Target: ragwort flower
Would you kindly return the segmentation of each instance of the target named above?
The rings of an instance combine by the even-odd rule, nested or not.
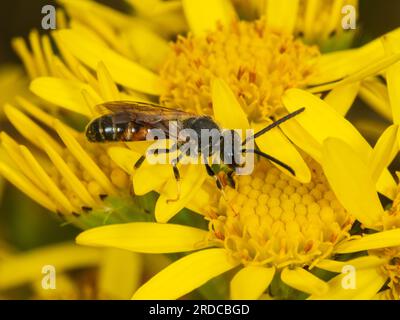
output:
[[[225,128],[262,128],[290,110],[306,107],[305,113],[256,140],[259,148],[291,166],[297,172],[294,178],[263,161],[257,162],[257,170],[249,177],[239,177],[237,190],[226,191],[226,199],[219,197],[215,187],[211,187],[205,173],[192,166],[183,167],[182,192],[180,200],[174,203],[166,201],[175,185],[170,168],[145,165],[136,171],[132,166],[146,147],[137,143],[112,147],[89,145],[82,134],[73,130],[23,99],[18,103],[32,116],[57,131],[66,148],[31,121],[20,111],[10,105],[6,109],[10,121],[33,144],[45,151],[54,167],[39,163],[30,150],[3,134],[2,142],[10,157],[14,156],[18,168],[14,168],[8,159],[0,163],[1,174],[50,210],[78,214],[90,207],[110,211],[102,199],[105,194],[130,199],[130,183],[128,177],[132,177],[136,196],[154,190],[161,193],[156,205],[156,218],[164,223],[185,206],[203,214],[210,221],[208,230],[174,224],[136,223],[104,227],[88,231],[77,238],[81,244],[114,246],[139,252],[164,253],[205,249],[186,256],[170,265],[137,291],[135,298],[178,298],[227,270],[242,266],[231,282],[231,295],[235,298],[258,298],[268,287],[275,276],[293,288],[309,294],[321,296],[330,290],[328,284],[313,274],[312,270],[348,243],[355,214],[333,194],[322,172],[324,140],[331,137],[345,140],[366,160],[373,150],[357,131],[343,117],[356,97],[361,82],[377,74],[399,60],[400,53],[387,51],[380,38],[360,48],[320,55],[319,47],[306,45],[292,34],[295,20],[292,15],[290,31],[268,25],[268,18],[247,22],[238,20],[230,1],[197,1],[185,0],[182,7],[156,1],[156,13],[167,9],[166,19],[182,8],[191,31],[186,37],[180,36],[170,48],[158,33],[159,23],[145,6],[141,7],[139,19],[117,12],[91,1],[62,1],[71,19],[68,23],[61,19],[64,29],[53,32],[53,39],[60,53],[55,55],[47,37],[30,36],[32,53],[20,39],[15,41],[15,46],[33,80],[30,89],[45,101],[91,119],[97,115],[94,105],[105,101],[125,99],[146,101],[157,95],[163,104],[177,106],[183,109],[213,115]],[[393,199],[396,182],[383,168],[373,188]],[[329,92],[324,101],[312,95]],[[365,219],[367,225],[373,227],[376,221]],[[149,18],[149,25],[141,23],[143,17]],[[392,38],[397,37],[397,30],[386,36]],[[373,210],[363,207],[366,217]],[[94,180],[95,191],[91,193],[89,187]],[[58,171],[54,178],[50,171]],[[264,228],[255,228],[260,223]]]

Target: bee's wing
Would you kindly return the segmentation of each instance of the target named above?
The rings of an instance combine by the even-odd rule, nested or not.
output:
[[[95,106],[95,110],[101,114],[114,113],[126,112],[131,113],[135,121],[143,123],[152,124],[162,121],[177,120],[183,120],[195,116],[195,115],[181,110],[168,108],[155,104],[146,102],[130,101],[111,101]]]
[[[149,129],[161,129],[166,135],[168,137],[177,139],[176,134],[180,129],[182,125],[182,121],[191,117],[195,117],[197,116],[180,110],[168,108],[155,104],[145,102],[127,101],[110,101],[96,106],[96,109],[103,114],[110,114],[114,115],[114,123],[117,116],[124,121],[129,121]]]

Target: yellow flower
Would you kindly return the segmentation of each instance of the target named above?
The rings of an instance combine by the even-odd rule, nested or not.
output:
[[[355,252],[360,252],[368,250],[368,256],[343,262],[333,261],[325,261],[322,266],[330,271],[340,273],[345,264],[355,268],[356,284],[355,288],[348,290],[342,287],[342,280],[347,274],[339,275],[330,280],[330,291],[321,296],[315,295],[310,298],[323,299],[371,299],[387,284],[387,290],[378,295],[391,299],[399,299],[399,292],[398,279],[400,278],[398,258],[399,254],[399,241],[400,230],[398,206],[398,197],[394,202],[392,208],[388,210],[384,210],[375,191],[374,182],[378,173],[394,156],[398,152],[397,139],[397,126],[392,126],[387,129],[375,147],[373,156],[368,166],[350,146],[341,140],[332,138],[325,141],[324,146],[324,167],[328,180],[339,200],[349,212],[353,213],[362,224],[364,234],[360,237],[338,246],[337,252],[344,254]]]
[[[21,39],[16,39],[13,44],[33,79],[30,88],[36,95],[53,104],[91,118],[97,115],[92,106],[103,101],[120,99],[139,100],[149,99],[145,94],[160,95],[160,100],[180,106],[184,109],[213,114],[223,127],[236,128],[253,127],[256,131],[285,112],[280,99],[285,90],[292,87],[312,87],[309,91],[318,92],[338,87],[330,93],[326,99],[339,110],[348,110],[358,91],[357,81],[377,72],[399,58],[397,53],[386,54],[380,40],[376,40],[361,48],[319,56],[317,48],[303,44],[287,33],[269,29],[264,20],[249,22],[237,22],[231,5],[226,1],[211,1],[200,4],[194,1],[183,1],[183,10],[193,33],[186,38],[180,37],[169,51],[166,41],[156,33],[153,19],[149,18],[151,26],[147,27],[137,19],[110,9],[91,1],[62,2],[71,18],[69,25],[61,18],[60,29],[51,34],[62,56],[55,55],[47,36],[40,37],[35,31],[30,35],[31,53]],[[204,174],[192,169],[187,173],[183,172],[181,201],[173,204],[165,202],[174,185],[171,169],[161,166],[155,171],[145,167],[134,174],[134,189],[136,194],[144,194],[152,190],[168,189],[156,208],[156,217],[166,221],[187,204],[201,186],[199,182],[196,188],[190,188],[190,182],[205,179]],[[302,182],[309,181],[311,174],[300,154],[281,130],[277,129],[257,140],[259,148],[284,162],[295,170],[297,179]],[[125,148],[107,148],[113,161],[103,159],[113,165],[115,161],[127,174],[132,175],[132,165],[144,148],[132,143],[132,152]],[[102,180],[101,187],[113,188],[112,176],[100,177],[100,171],[93,173]],[[158,13],[163,11],[176,12],[179,8],[156,1]],[[117,183],[127,189],[125,174],[120,170],[116,176]],[[150,15],[145,4],[139,11],[142,17]],[[243,120],[243,110],[249,120],[234,121],[238,112]],[[80,213],[82,205],[91,207],[86,199],[74,212]],[[233,104],[238,105],[234,98],[240,103],[231,117]],[[87,168],[92,167],[88,162],[79,156]],[[90,71],[95,69],[98,74],[97,80]],[[307,106],[306,101],[299,101],[300,106]],[[84,138],[80,137],[80,141],[86,150]],[[325,81],[333,84],[317,86]],[[81,12],[91,12],[90,18]],[[115,82],[120,85],[121,90],[116,89]],[[366,64],[371,66],[365,71]],[[72,212],[70,205],[67,212]]]
[[[368,78],[361,82],[360,91],[360,97],[377,113],[382,116],[383,119],[394,123],[398,123],[400,114],[398,105],[400,98],[399,99],[398,88],[400,83],[399,76],[399,63],[396,63],[381,72],[380,72],[378,76]],[[398,44],[399,35],[393,32],[392,36],[383,37],[382,41],[385,51],[389,54],[400,51]]]
[[[239,13],[243,14],[247,18],[253,19],[260,16],[265,15],[268,24],[272,29],[281,30],[294,34],[306,43],[318,44],[322,51],[331,51],[346,48],[350,46],[357,32],[356,30],[345,30],[342,26],[342,20],[348,11],[342,12],[342,8],[347,8],[346,6],[351,5],[355,9],[356,17],[358,13],[358,0],[333,0],[323,1],[301,0],[290,1],[286,0],[281,1],[265,0],[233,0],[234,5],[238,8]]]
[[[230,281],[231,297],[239,299],[257,299],[269,286],[275,275],[292,288],[310,294],[313,299],[370,299],[378,292],[389,277],[391,292],[398,292],[398,252],[395,248],[400,245],[400,232],[397,205],[389,212],[384,211],[377,196],[375,182],[398,150],[397,141],[397,126],[392,126],[384,133],[371,153],[368,164],[346,143],[335,137],[326,138],[323,143],[321,163],[328,180],[317,163],[309,160],[313,175],[310,183],[303,184],[286,176],[264,161],[258,162],[255,172],[250,176],[238,177],[238,190],[227,190],[227,203],[222,202],[218,211],[206,216],[210,222],[208,231],[173,224],[137,223],[100,227],[83,232],[77,239],[79,244],[122,248],[137,252],[158,253],[181,252],[204,249],[188,255],[173,263],[143,285],[133,296],[137,299],[167,299],[178,298],[200,286],[210,279],[238,266],[243,266]],[[340,273],[344,265],[351,265],[357,269],[357,287],[353,290],[343,290],[342,281],[344,273],[326,283],[310,272],[314,267]],[[343,262],[331,260],[335,255],[352,253],[369,250],[371,256]],[[376,233],[351,236],[350,232],[355,217],[364,227]]]
[[[130,197],[129,176],[113,162],[108,155],[106,146],[89,144],[84,136],[71,128],[36,105],[18,96],[17,103],[26,113],[8,103],[4,109],[6,116],[27,142],[39,148],[39,152],[33,152],[26,145],[21,145],[3,131],[1,135],[1,144],[4,155],[0,160],[0,172],[8,180],[40,204],[49,210],[57,213],[67,220],[83,228],[106,222],[127,221],[129,213],[125,209],[135,207],[134,200]],[[114,94],[114,101],[119,93],[104,67],[99,65],[98,85],[108,92],[102,91],[105,100],[109,99],[110,95]],[[70,86],[64,93],[70,97],[58,95],[58,99],[62,99],[66,103],[81,103],[80,108],[87,108],[84,112],[92,112],[84,105],[84,98],[75,102],[73,90],[79,91],[83,89],[59,78],[59,82],[50,81],[49,85]],[[52,128],[61,140],[57,140],[41,126],[31,119],[36,119],[47,128]],[[92,88],[88,86],[88,95],[93,94],[97,99],[101,99]],[[143,219],[148,220],[148,215],[143,212]],[[46,82],[46,78],[40,80]]]
[[[400,247],[397,240],[400,232],[399,187],[390,192],[394,201],[389,209],[384,210],[375,191],[375,184],[382,172],[393,160],[399,151],[398,108],[400,101],[400,97],[397,93],[400,83],[400,79],[396,73],[399,64],[389,67],[385,74],[388,84],[387,95],[391,99],[387,103],[392,114],[394,124],[388,127],[379,138],[372,152],[367,158],[363,157],[357,149],[350,148],[346,140],[328,139],[324,142],[322,163],[330,185],[344,207],[360,221],[370,234],[349,242],[340,248],[340,252],[345,253],[368,250],[369,257],[347,261],[342,263],[332,261],[324,266],[330,271],[339,272],[344,265],[352,265],[357,267],[357,280],[361,283],[353,290],[344,290],[341,286],[343,275],[339,275],[331,280],[332,288],[326,297],[331,299],[351,298],[355,299],[359,298],[400,299],[400,265],[399,261],[400,253]],[[315,297],[319,299],[324,297]]]
[[[303,268],[311,270],[315,267],[331,271],[330,260],[335,254],[356,252],[369,249],[376,249],[399,245],[399,230],[384,230],[376,234],[363,236],[360,240],[353,240],[349,232],[353,225],[354,218],[362,222],[363,226],[371,229],[382,230],[382,219],[384,212],[375,190],[380,189],[393,197],[396,188],[394,180],[385,169],[397,151],[397,126],[390,127],[373,150],[352,125],[335,111],[330,105],[309,93],[294,88],[286,92],[283,98],[286,107],[291,111],[298,108],[298,101],[307,101],[307,109],[295,119],[283,126],[283,130],[299,141],[303,139],[301,147],[321,164],[332,188],[332,192],[319,165],[311,160],[307,160],[313,174],[310,183],[303,184],[291,178],[264,162],[258,162],[255,172],[250,176],[238,177],[238,189],[226,191],[227,203],[221,201],[219,210],[210,213],[206,216],[210,223],[208,232],[183,226],[150,224],[129,224],[93,229],[83,233],[76,239],[80,244],[116,247],[141,252],[163,253],[203,249],[212,245],[219,249],[207,249],[191,254],[172,264],[138,290],[134,298],[177,298],[201,285],[208,280],[240,264],[244,268],[231,280],[231,297],[236,298],[258,298],[267,289],[276,271],[282,281],[291,287],[317,298],[333,298],[341,283],[336,277],[329,285]],[[378,277],[368,291],[364,287],[353,294],[359,298],[370,298],[383,286],[382,277]],[[182,278],[182,287],[172,286],[168,279],[175,279],[179,274]],[[369,269],[359,275],[370,278],[378,273]],[[197,259],[209,261],[196,267]],[[342,145],[342,139],[352,146]],[[360,278],[366,286],[368,280]],[[374,178],[368,178],[369,170]],[[192,270],[182,272],[193,265]],[[381,176],[381,184],[376,183]],[[365,245],[360,249],[359,242]],[[363,267],[369,265],[368,259]]]
[[[250,176],[243,176],[238,179],[238,190],[230,190],[227,194],[229,202],[207,218],[210,222],[208,231],[176,224],[134,223],[101,227],[86,231],[77,237],[78,244],[123,248],[136,252],[157,253],[183,252],[204,249],[190,254],[173,263],[152,278],[135,293],[133,299],[176,299],[199,287],[209,280],[240,265],[241,267],[230,281],[231,299],[257,299],[269,286],[274,277],[293,288],[319,298],[332,292],[336,287],[327,284],[312,273],[314,267],[331,270],[331,259],[335,254],[361,251],[356,244],[358,240],[351,240],[349,232],[353,222],[352,215],[346,212],[330,190],[319,165],[313,163],[313,178],[311,183],[303,185],[279,172],[266,162],[259,162],[256,171]],[[368,235],[363,238],[371,249],[400,244],[398,229],[395,233],[391,232],[382,232],[376,235]],[[359,298],[372,294],[369,290]]]
[[[141,256],[123,250],[113,249],[100,250],[89,248],[80,247],[68,242],[39,248],[25,252],[19,253],[1,250],[0,263],[0,296],[12,297],[11,290],[29,285],[32,291],[31,298],[36,299],[128,299],[140,284],[142,277],[143,261]],[[46,285],[53,284],[50,279],[51,270],[55,271],[54,288],[49,291]],[[43,267],[49,266],[53,269]]]
[[[343,116],[351,106],[361,84],[400,60],[399,50],[388,50],[384,41],[377,39],[360,48],[324,54],[319,54],[320,48],[307,45],[291,34],[295,28],[297,15],[282,9],[279,22],[286,21],[285,28],[269,25],[273,11],[257,21],[239,21],[230,2],[225,0],[184,0],[182,4],[154,1],[148,6],[132,0],[139,9],[140,18],[117,12],[92,1],[62,1],[71,19],[68,25],[62,18],[60,28],[51,35],[61,55],[55,54],[48,38],[33,32],[30,37],[31,52],[20,38],[13,43],[31,77],[31,91],[47,102],[91,119],[98,115],[93,106],[104,101],[125,99],[146,101],[159,97],[164,104],[213,115],[224,128],[260,129],[287,112],[306,107],[304,113],[256,140],[259,148],[291,166],[297,172],[294,178],[262,161],[257,164],[258,169],[249,179],[239,176],[239,189],[226,192],[227,204],[214,187],[210,187],[203,168],[199,171],[195,165],[182,166],[182,190],[179,202],[167,202],[177,187],[170,167],[145,164],[137,171],[132,167],[147,145],[138,143],[117,146],[89,145],[83,134],[75,131],[28,101],[19,98],[18,104],[30,115],[57,132],[65,147],[15,107],[8,105],[5,110],[8,118],[23,136],[44,151],[52,165],[3,133],[2,144],[10,159],[0,160],[0,172],[15,185],[49,209],[71,217],[71,213],[81,214],[81,219],[74,221],[84,228],[92,226],[93,211],[112,212],[113,222],[124,222],[132,218],[120,217],[132,204],[129,178],[133,177],[134,193],[140,195],[156,189],[160,194],[154,210],[157,221],[166,222],[185,206],[203,215],[210,220],[209,230],[173,224],[137,223],[105,227],[88,231],[77,238],[79,243],[114,246],[140,252],[163,253],[205,249],[186,256],[165,269],[137,291],[135,298],[157,297],[174,298],[182,296],[216,276],[239,265],[243,267],[231,281],[232,298],[259,298],[275,277],[297,290],[319,296],[329,291],[329,287],[324,281],[312,274],[312,270],[349,242],[349,230],[355,217],[371,228],[378,222],[376,214],[380,204],[369,207],[362,202],[356,206],[341,194],[337,195],[340,205],[330,190],[320,169],[325,166],[324,147],[327,137],[345,140],[366,163],[374,153],[371,147]],[[182,8],[191,31],[186,37],[180,36],[169,50],[166,40],[158,34],[161,12],[167,12],[164,22],[172,17]],[[377,190],[393,199],[396,183],[379,160],[375,185],[368,186],[368,194]],[[268,245],[263,237],[254,232],[254,224],[264,219]],[[303,29],[311,21],[317,7],[309,6],[303,21]],[[300,227],[301,221],[293,222],[293,211],[309,221]],[[90,220],[85,220],[83,213],[90,207],[92,211]],[[399,31],[386,35],[385,39],[397,39]],[[103,195],[110,195],[116,202],[103,202]],[[323,101],[316,96],[329,91]],[[328,26],[335,28],[337,20],[333,19]],[[250,198],[248,207],[239,201]],[[266,188],[260,190],[260,181],[264,180]]]
[[[0,65],[0,91],[1,95],[0,100],[0,122],[4,120],[4,116],[3,107],[4,103],[14,98],[18,94],[22,94],[27,92],[27,87],[28,81],[22,70],[20,66],[8,64]],[[1,201],[5,184],[4,178],[0,177],[0,201]],[[4,157],[1,155],[2,151],[0,149],[0,158]]]

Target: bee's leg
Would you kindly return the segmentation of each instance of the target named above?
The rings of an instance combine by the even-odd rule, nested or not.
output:
[[[220,180],[216,174],[213,170],[211,166],[207,163],[205,163],[206,170],[209,176],[214,178],[216,182],[217,188],[222,191],[223,191],[223,185]]]
[[[224,184],[219,177],[214,171],[211,166],[207,163],[205,163],[206,168],[208,175],[214,178],[216,183],[217,188],[221,191],[222,195],[223,196],[225,200],[227,200],[226,195],[224,189]]]
[[[177,197],[174,199],[169,199],[168,198],[167,203],[172,202],[179,200],[181,191],[181,183],[180,179],[181,179],[179,170],[177,166],[180,160],[183,158],[184,154],[180,154],[176,159],[172,160],[172,165],[175,181],[176,179],[177,193]]]
[[[167,200],[167,203],[171,202],[175,202],[175,201],[179,200],[181,191],[180,177],[180,173],[178,168],[177,168],[176,164],[173,164],[173,169],[174,177],[176,181],[177,190],[177,194],[176,198],[170,199]]]
[[[136,169],[140,168],[140,167],[143,163],[146,157],[143,155],[136,161],[135,165],[134,163],[134,168]]]
[[[213,170],[211,166],[207,163],[205,163],[206,168],[208,175],[215,178],[216,184],[222,195],[226,203],[231,209],[235,214],[238,214],[229,201],[224,190],[224,187],[219,178]],[[229,175],[228,179],[232,179],[233,181],[231,174],[227,174]],[[234,181],[233,184],[234,186]]]
[[[171,148],[151,149],[148,152],[151,154],[157,155],[162,154],[169,154],[178,150],[178,144],[176,143],[174,144],[173,144]]]
[[[149,150],[149,152],[153,152],[153,154],[169,153],[177,150],[177,144],[175,144],[169,149],[153,149]],[[138,169],[143,163],[146,158],[145,154],[144,156],[143,154],[137,161],[134,166],[135,169]]]
[[[234,171],[230,171],[227,175],[227,178],[231,187],[234,188],[236,188],[236,184],[234,178],[233,180]]]

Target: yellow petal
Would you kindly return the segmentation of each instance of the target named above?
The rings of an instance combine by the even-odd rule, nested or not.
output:
[[[329,93],[324,100],[339,113],[342,115],[346,115],[348,111],[354,102],[357,96],[360,86],[360,82],[355,83],[344,86],[338,87],[329,92]]]
[[[137,23],[130,29],[127,35],[127,39],[129,42],[134,52],[138,62],[142,65],[151,69],[157,72],[164,62],[168,53],[169,53],[170,48],[167,41],[158,34],[149,28],[148,28],[141,23]]]
[[[299,4],[299,0],[282,0],[280,1],[267,1],[265,10],[267,23],[269,27],[275,30],[285,32],[289,34],[293,33],[296,23],[298,15]]]
[[[116,101],[120,100],[120,98],[119,91],[110,74],[103,62],[98,63],[97,71],[97,75],[100,88],[100,91],[104,101]]]
[[[34,144],[41,149],[41,145],[37,138],[40,137],[44,138],[57,152],[61,152],[62,148],[49,134],[19,110],[8,104],[4,105],[4,111],[6,115],[9,120],[20,133],[28,140]]]
[[[298,290],[302,291],[306,293],[315,294],[324,294],[328,289],[327,283],[315,276],[309,272],[302,268],[298,267],[294,269],[285,268],[282,272],[281,276],[281,280],[286,284]]]
[[[392,200],[394,200],[396,195],[397,185],[396,187],[396,182],[393,177],[389,171],[389,170],[385,169],[377,182],[376,187],[376,188],[379,192],[380,193],[384,195],[388,198]]]
[[[87,189],[63,159],[51,146],[46,144],[45,141],[42,141],[44,151],[45,151],[59,172],[61,176],[65,179],[66,182],[75,193],[88,207],[95,206],[96,202],[95,201],[90,194]]]
[[[297,146],[317,161],[321,163],[321,145],[295,120],[297,119],[292,119],[289,121],[287,121],[281,124],[280,127],[283,132],[289,139],[291,141]]]
[[[47,75],[48,72],[45,60],[44,59],[44,55],[41,47],[39,34],[37,30],[32,30],[29,34],[29,41],[31,45],[33,56],[34,54],[35,60],[39,74],[43,75]]]
[[[224,129],[249,129],[250,127],[246,114],[243,110],[231,89],[229,87],[227,83],[221,79],[217,78],[212,81],[212,97],[214,117],[218,122]]]
[[[0,261],[0,290],[16,287],[35,280],[43,278],[42,268],[47,265],[51,265],[55,267],[57,273],[62,272],[66,270],[77,269],[84,267],[91,267],[97,265],[100,259],[99,251],[92,248],[79,247],[71,243],[63,243],[37,249],[6,258],[8,259]]]
[[[60,205],[63,208],[69,213],[78,211],[73,206],[69,200],[64,194],[58,187],[55,182],[51,179],[44,169],[40,164],[35,158],[28,148],[24,146],[20,146],[20,150],[25,159],[30,166],[32,170],[40,181],[41,181],[48,191],[48,192]]]
[[[310,84],[328,83],[340,79],[344,78],[357,72],[357,71],[364,70],[371,66],[375,62],[381,63],[385,55],[385,49],[382,41],[382,37],[380,37],[359,48],[341,51],[331,52],[323,55],[317,59],[316,68],[319,72],[311,76]],[[391,37],[397,37],[400,33],[400,28],[398,28],[385,35]],[[311,21],[311,28],[313,26],[314,21]]]
[[[350,213],[367,226],[374,226],[379,223],[383,215],[383,209],[381,205],[372,180],[370,172],[365,164],[358,156],[346,143],[339,139],[333,138],[329,138],[324,142],[323,149],[323,156],[322,165],[326,176],[332,189],[340,202],[346,209]]]
[[[7,179],[11,183],[23,192],[32,199],[37,202],[45,208],[46,208],[50,211],[55,212],[57,211],[57,207],[53,201],[22,175],[15,171],[3,162],[0,162],[0,175]]]
[[[185,14],[187,20],[191,30],[195,35],[200,35],[206,33],[204,32],[215,30],[217,26],[217,23],[221,23],[223,25],[229,25],[235,18],[235,12],[231,2],[228,0],[204,0],[200,1],[194,0],[183,0],[183,7]]]
[[[121,168],[127,173],[132,176],[134,169],[134,165],[139,159],[141,155],[141,154],[138,153],[122,147],[110,147],[107,151],[111,159]]]
[[[315,69],[319,71],[310,76],[309,84],[314,85],[331,82],[345,77],[368,64],[368,60],[372,53],[377,58],[381,58],[384,54],[382,45],[379,42],[380,48],[380,52],[378,53],[371,51],[353,49],[326,53],[319,57],[316,62]]]
[[[372,299],[375,295],[382,287],[386,281],[387,277],[382,275],[378,268],[360,269],[356,269],[355,276],[355,288],[348,288],[342,285],[347,282],[345,277],[351,276],[347,273],[341,274],[328,281],[329,289],[325,294],[316,294],[309,297],[310,300],[367,300]]]
[[[139,0],[127,0],[134,8],[138,15],[146,19],[151,19],[152,23],[151,27],[155,29],[155,31],[166,38],[169,38],[177,34],[181,34],[187,32],[188,28],[186,20],[184,16],[182,6],[183,6],[181,1],[171,1],[149,0],[145,1]]]
[[[69,51],[77,58],[92,69],[96,69],[100,61],[104,61],[103,62],[109,71],[113,79],[118,83],[133,89],[146,93],[156,95],[160,94],[160,85],[158,76],[150,71],[144,68],[132,61],[117,53],[111,49],[96,42],[75,30],[69,29],[58,31],[60,38]]]
[[[68,11],[73,10],[73,11],[82,12],[83,15],[91,14],[100,18],[109,23],[111,23],[116,26],[125,26],[129,24],[131,19],[131,16],[123,14],[121,12],[111,8],[110,7],[94,1],[69,0],[59,0],[58,2],[64,6]]]
[[[207,215],[210,211],[210,206],[218,201],[222,193],[217,189],[216,182],[211,179],[206,179],[205,181],[197,192],[196,197],[192,198],[192,200],[186,204],[187,208],[195,212],[203,215]]]
[[[76,239],[77,243],[83,245],[113,247],[137,252],[150,253],[160,253],[183,252],[204,248],[206,245],[204,241],[207,235],[206,231],[191,227],[173,224],[164,224],[140,222],[136,223],[130,223],[115,225],[104,226],[88,230],[80,234]]]
[[[377,181],[381,175],[383,171],[393,160],[399,150],[399,146],[397,141],[398,129],[398,125],[392,125],[386,129],[378,140],[369,159],[369,167],[371,172],[371,176],[373,181]]]
[[[19,106],[21,106],[24,110],[38,121],[39,121],[43,123],[49,127],[52,127],[55,117],[54,117],[45,111],[44,110],[23,97],[18,96],[17,95],[16,100],[17,101]]]
[[[45,34],[41,36],[41,42],[46,63],[47,63],[49,71],[49,75],[50,75],[54,74],[55,70],[54,65],[54,59],[53,61],[54,53],[53,49],[49,36],[46,34]]]
[[[260,267],[252,266],[248,266],[250,267],[245,267],[238,271],[231,281],[230,286],[231,295],[231,299],[238,300],[254,300],[258,299],[261,295],[268,287],[272,280],[275,273],[275,267],[269,268]]]
[[[362,269],[366,269],[380,266],[386,262],[386,259],[382,259],[375,256],[362,256],[364,257],[357,258],[347,261],[325,260],[323,260],[316,265],[319,268],[333,272],[338,273],[342,272],[343,267],[350,265],[357,269],[357,270]]]
[[[134,173],[133,177],[133,181],[134,191],[136,195],[143,195],[151,191],[156,191],[160,189],[165,183],[169,179],[173,179],[173,175],[172,166],[168,164],[149,164],[146,159],[141,166]]]
[[[18,143],[15,141],[4,132],[1,132],[0,136],[1,138],[2,145],[7,154],[12,162],[21,172],[24,175],[36,185],[40,190],[45,192],[47,190],[42,183],[32,171],[29,165],[21,154]],[[7,161],[6,163],[11,163]]]
[[[257,146],[264,152],[272,156],[290,166],[295,172],[294,178],[303,183],[308,183],[311,179],[311,173],[307,165],[300,154],[295,147],[284,135],[279,128],[275,128],[256,139]],[[257,132],[266,127],[269,123],[265,122],[263,123],[253,123],[252,125],[255,132]],[[292,176],[286,169],[273,163],[280,170]]]
[[[362,238],[344,242],[340,244],[335,247],[335,252],[340,253],[349,253],[368,250],[391,247],[400,246],[400,229],[392,229],[394,230],[382,231],[373,234],[363,235]]]
[[[54,125],[55,129],[64,143],[70,151],[78,161],[89,173],[104,189],[104,190],[110,194],[115,194],[116,190],[109,179],[105,174],[97,165],[94,161],[87,153],[74,137],[69,131],[67,127],[60,122],[58,120]]]
[[[124,250],[116,249],[107,249],[102,252],[102,257],[99,268],[98,283],[98,289],[100,296],[115,299],[121,299],[125,300],[130,299],[132,295],[139,286],[141,280],[143,268],[143,263],[141,255]]]
[[[101,102],[100,98],[94,90],[88,85],[82,82],[51,77],[40,77],[32,81],[30,85],[30,90],[38,96],[56,105],[88,117],[88,118],[92,117],[91,111],[87,106],[81,91],[85,90],[92,96],[96,98],[96,101]]]
[[[291,112],[293,112],[301,107],[305,107],[305,111],[295,118],[299,123],[318,143],[322,144],[326,138],[331,137],[339,138],[345,141],[357,151],[361,154],[366,155],[370,153],[370,147],[366,141],[351,123],[324,101],[313,95],[305,91],[298,89],[288,89],[283,96],[283,101],[286,108]]]
[[[354,126],[324,101],[313,95],[305,91],[298,89],[290,89],[285,92],[283,99],[286,108],[291,112],[295,111],[301,107],[305,107],[305,111],[299,115],[295,119],[307,132],[321,146],[326,138],[333,137],[341,139],[350,145],[364,161],[367,161],[372,151],[371,147],[365,139],[361,135]],[[377,182],[377,190],[389,198],[393,198],[393,191],[396,187],[396,183],[386,169]],[[321,159],[321,155],[315,157],[316,160]]]
[[[375,78],[370,78],[362,81],[359,93],[360,98],[376,112],[382,116],[389,121],[392,122],[392,112],[389,100],[388,90],[386,85],[382,83],[379,79]]]
[[[167,222],[190,202],[193,197],[198,195],[197,193],[205,180],[207,175],[202,164],[189,164],[181,167],[181,175],[180,188],[180,192],[179,199],[175,201],[170,201],[170,194],[176,194],[177,186],[177,181],[174,179],[170,179],[165,186],[160,196],[157,201],[155,211],[155,217],[158,222]]]
[[[193,253],[173,263],[164,269],[139,288],[137,292],[133,295],[133,299],[139,300],[152,299],[175,299],[179,298],[204,284],[209,280],[235,267],[238,264],[233,262],[229,259],[225,249],[209,249]]]
[[[145,154],[149,149],[155,142],[156,141],[135,141],[133,142],[126,142],[126,145],[133,151],[140,154]]]
[[[386,75],[387,86],[389,94],[390,104],[392,108],[393,120],[394,124],[400,124],[400,94],[399,90],[400,86],[400,62],[397,62],[388,68]],[[399,38],[393,39],[387,36],[385,43],[388,54],[394,54],[398,53],[399,48],[398,45]]]
[[[30,78],[32,79],[38,76],[39,76],[36,64],[35,63],[34,56],[29,50],[25,41],[22,37],[20,37],[12,39],[12,43],[11,43],[13,48],[19,57],[22,61],[27,72]]]
[[[370,61],[370,63],[341,80],[336,82],[332,82],[318,86],[309,88],[308,91],[312,93],[317,93],[327,91],[340,86],[344,86],[364,79],[369,77],[374,76],[383,70],[384,70],[393,64],[400,60],[400,53],[392,54],[391,55],[385,56],[374,61]]]

